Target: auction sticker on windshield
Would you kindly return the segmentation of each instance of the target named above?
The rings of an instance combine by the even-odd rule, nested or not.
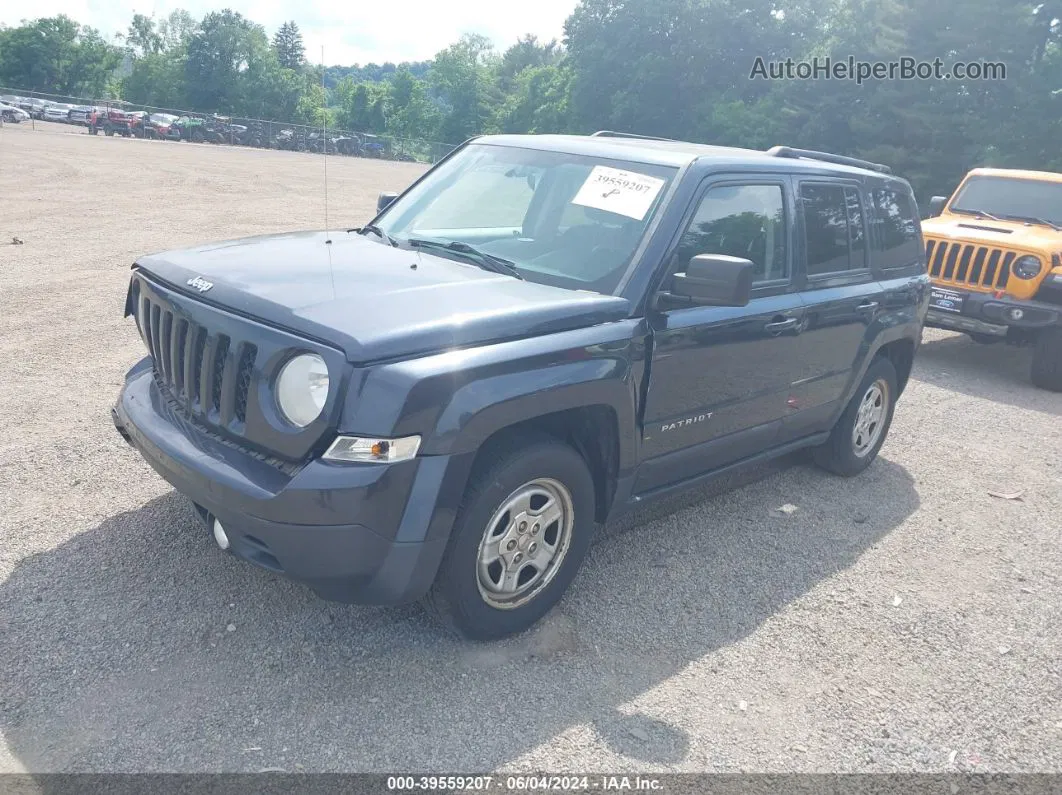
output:
[[[665,180],[634,172],[626,171],[603,166],[595,166],[571,202],[573,204],[607,211],[639,220],[643,219],[666,181]]]

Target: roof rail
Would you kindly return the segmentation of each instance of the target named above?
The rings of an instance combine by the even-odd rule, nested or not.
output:
[[[626,138],[646,140],[665,141],[674,141],[672,139],[654,136],[650,136],[607,130],[600,130],[590,134],[594,137],[605,137]]]
[[[817,151],[781,146],[775,146],[765,152],[770,156],[800,159],[813,159],[821,161],[867,169],[886,174],[893,174],[892,169],[887,166],[869,161]]]

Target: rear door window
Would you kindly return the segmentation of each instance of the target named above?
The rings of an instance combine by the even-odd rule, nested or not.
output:
[[[923,250],[922,236],[915,202],[909,191],[891,188],[878,188],[871,192],[874,209],[873,225],[874,231],[874,248],[878,252],[882,269],[900,268],[914,264],[920,260]]]
[[[813,277],[866,269],[866,242],[862,204],[858,189],[849,186],[820,183],[803,183],[799,189],[803,212],[808,276]]]

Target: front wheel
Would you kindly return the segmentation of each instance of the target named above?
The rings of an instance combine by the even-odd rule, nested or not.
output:
[[[457,515],[448,547],[426,604],[435,614],[471,640],[495,640],[519,633],[531,627],[557,604],[578,572],[589,546],[595,526],[595,495],[593,479],[584,460],[573,448],[548,436],[518,435],[486,451],[477,465]]]
[[[897,374],[889,358],[879,357],[874,359],[855,394],[834,427],[827,442],[813,451],[814,460],[821,467],[835,474],[848,477],[859,474],[873,462],[885,440],[892,420],[897,394]]]
[[[1034,348],[1031,372],[1032,383],[1039,388],[1055,392],[1062,392],[1062,328],[1054,327],[1042,330],[1037,337]]]

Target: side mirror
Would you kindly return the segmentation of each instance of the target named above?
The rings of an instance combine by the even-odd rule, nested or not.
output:
[[[940,215],[947,201],[947,196],[933,196],[930,200],[928,208],[928,217],[935,217]]]
[[[744,306],[749,303],[754,265],[750,260],[731,256],[714,254],[701,254],[691,259],[685,273],[676,273],[672,278],[671,294],[686,299],[695,304],[713,306]]]
[[[391,192],[383,192],[379,194],[377,202],[377,214],[381,213],[384,210],[397,198],[398,194]]]

